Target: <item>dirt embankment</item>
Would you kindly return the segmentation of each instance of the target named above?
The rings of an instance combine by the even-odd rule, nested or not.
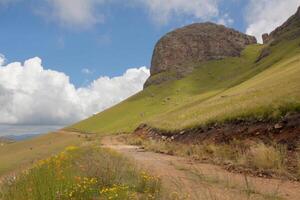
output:
[[[213,124],[211,125],[176,131],[166,131],[150,127],[144,123],[134,131],[134,134],[144,137],[155,139],[160,139],[188,144],[197,144],[205,142],[211,143],[212,142],[218,144],[224,144],[229,143],[234,140],[246,140],[259,141],[268,144],[277,143],[286,144],[289,150],[292,150],[296,148],[300,141],[300,113],[287,113],[285,116],[278,120],[238,120],[222,124]]]

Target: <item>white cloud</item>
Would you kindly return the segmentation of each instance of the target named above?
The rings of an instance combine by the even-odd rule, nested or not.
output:
[[[218,19],[216,23],[219,24],[226,26],[229,26],[233,24],[234,22],[234,20],[228,15],[230,14],[225,13],[227,14],[225,14],[221,17]]]
[[[82,73],[88,75],[92,73],[92,71],[87,68],[83,68],[81,71]]]
[[[79,26],[91,26],[100,22],[103,22],[104,18],[103,14],[99,12],[99,5],[107,4],[113,2],[127,5],[128,4],[138,4],[144,6],[149,12],[152,19],[157,23],[161,25],[165,25],[169,22],[171,18],[176,17],[180,17],[185,16],[192,17],[196,19],[202,19],[207,20],[218,16],[219,13],[218,8],[218,3],[220,0],[152,0],[126,0],[124,1],[116,0],[52,0],[47,0],[47,1],[51,8],[52,12],[51,17],[57,20],[64,25]],[[48,18],[49,17],[49,13],[48,9],[43,11],[42,15]]]
[[[36,124],[40,125],[63,124],[71,123],[89,116],[96,112],[101,111],[123,100],[137,92],[142,90],[143,84],[149,75],[149,70],[145,67],[135,68],[129,69],[121,76],[111,78],[109,77],[101,77],[86,87],[76,88],[70,81],[68,76],[63,73],[51,70],[43,69],[41,58],[35,57],[24,62],[24,64],[17,62],[11,63],[4,66],[0,66],[0,124]]]
[[[38,10],[37,13],[43,16],[47,19],[51,18],[58,21],[61,24],[65,26],[78,27],[89,27],[104,21],[104,15],[98,12],[97,11],[98,6],[102,4],[106,0],[46,0],[49,6],[44,9]]]
[[[0,54],[0,66],[4,65],[5,61],[6,60],[4,55]]]
[[[103,6],[110,4],[119,4],[125,7],[128,5],[139,5],[147,9],[150,15],[151,19],[153,19],[156,24],[163,25],[167,24],[171,19],[175,18],[182,19],[182,17],[188,17],[192,20],[208,20],[217,19],[219,17],[219,12],[218,5],[221,0],[148,0],[74,0],[43,0],[37,3],[39,4],[33,6],[34,10],[37,14],[42,16],[47,20],[54,20],[64,26],[82,28],[90,27],[94,25],[105,21],[105,15],[103,11]],[[22,1],[20,0],[0,0],[0,4],[2,2],[6,4],[13,1]]]
[[[246,20],[248,25],[246,30],[246,34],[255,35],[259,42],[263,42],[261,36],[263,33],[268,33],[272,31],[279,26],[288,19],[291,15],[295,13],[297,9],[300,4],[300,0],[250,0],[247,10]]]
[[[162,25],[167,24],[173,17],[180,16],[187,16],[192,17],[198,19],[202,19],[206,20],[218,16],[219,13],[218,8],[218,0],[187,0],[189,1],[183,0],[135,0],[145,6],[149,11],[150,15],[154,21]]]

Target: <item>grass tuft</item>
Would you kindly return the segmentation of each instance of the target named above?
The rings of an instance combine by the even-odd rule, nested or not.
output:
[[[284,170],[285,165],[286,151],[286,147],[279,145],[275,147],[273,146],[267,146],[261,143],[255,146],[250,148],[249,157],[249,164],[254,167],[263,170],[267,170],[271,169],[276,170]]]

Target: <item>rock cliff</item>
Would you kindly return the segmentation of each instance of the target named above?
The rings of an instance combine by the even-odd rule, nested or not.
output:
[[[187,67],[187,63],[192,63],[212,60],[221,59],[228,57],[240,56],[241,51],[248,45],[257,43],[255,37],[247,35],[224,26],[208,22],[209,23],[198,23],[186,26],[173,31],[167,34],[160,39],[156,45],[153,53],[150,71],[151,75],[145,84],[145,87],[154,84],[158,84],[169,79],[174,79],[174,77],[162,77],[159,79],[153,79],[153,76],[163,72],[175,72],[177,78],[183,76],[193,70],[189,67]]]

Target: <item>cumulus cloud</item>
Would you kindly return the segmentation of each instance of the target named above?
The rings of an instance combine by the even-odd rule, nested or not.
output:
[[[167,0],[169,1],[163,0],[134,0],[143,4],[149,11],[150,15],[154,21],[162,25],[166,24],[175,16],[187,16],[192,17],[198,19],[209,19],[218,16],[219,13],[218,8],[218,0],[188,0],[190,1],[182,0]]]
[[[63,73],[43,68],[41,59],[37,57],[27,60],[23,63],[18,62],[10,63],[6,65],[2,62],[0,66],[0,124],[14,124],[47,125],[62,125],[74,122],[89,116],[96,112],[101,111],[123,100],[141,90],[145,81],[149,76],[149,70],[145,67],[135,68],[129,69],[121,76],[111,78],[106,76],[99,78],[86,87],[76,88],[70,81],[69,77]]]
[[[259,42],[262,42],[261,34],[265,33],[269,33],[288,19],[291,15],[295,13],[299,5],[300,7],[300,0],[290,0],[286,1],[280,0],[250,0],[247,10],[246,20],[248,25],[246,30],[246,34],[255,35]]]
[[[75,27],[89,27],[104,21],[104,15],[98,12],[97,7],[106,1],[104,0],[46,0],[47,4],[48,4],[47,8],[39,10],[37,13],[47,18],[48,19],[49,17],[57,21],[63,25]]]

